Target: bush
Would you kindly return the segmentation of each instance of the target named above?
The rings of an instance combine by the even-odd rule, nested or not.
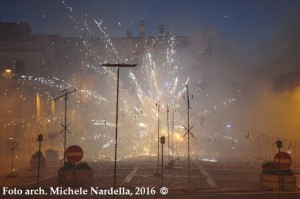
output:
[[[262,164],[262,172],[263,174],[272,175],[277,175],[279,174],[279,170],[278,169],[273,161],[268,161],[270,162],[266,162]],[[287,175],[292,176],[293,174],[292,170],[290,169],[286,169],[288,170],[280,170],[282,175]]]

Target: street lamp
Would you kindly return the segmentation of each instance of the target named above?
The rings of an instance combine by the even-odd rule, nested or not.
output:
[[[6,68],[2,74],[5,78],[10,78],[12,75],[12,70],[10,68]]]
[[[118,132],[118,110],[119,92],[119,71],[120,67],[134,67],[137,65],[135,64],[123,64],[125,63],[119,64],[112,64],[106,63],[108,64],[101,64],[101,66],[112,67],[117,67],[117,85],[116,108],[116,121],[115,138],[115,149],[114,166],[114,190],[116,187],[116,171],[117,153],[117,144],[118,138],[117,140]]]
[[[173,108],[172,115],[172,142],[171,147],[172,145],[171,149],[172,148],[171,150],[172,154],[171,159],[171,163],[173,166],[175,162],[174,161],[174,153],[175,155],[174,150],[174,112],[176,112],[176,110],[177,109]]]
[[[167,131],[168,137],[168,153],[169,163],[170,165],[171,160],[170,145],[170,140],[169,136],[170,138],[169,133],[169,107],[167,103],[167,129],[168,133]]]

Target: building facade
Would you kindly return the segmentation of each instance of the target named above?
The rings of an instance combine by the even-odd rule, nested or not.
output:
[[[100,66],[101,63],[134,63],[138,65],[132,74],[122,76],[122,87],[127,88],[123,92],[129,92],[128,97],[139,96],[139,89],[152,96],[155,89],[149,87],[149,82],[152,77],[151,70],[157,72],[157,82],[163,82],[166,75],[175,76],[169,73],[179,72],[180,63],[187,66],[192,62],[191,68],[197,69],[201,64],[208,69],[212,54],[212,33],[206,30],[197,35],[197,43],[187,36],[173,36],[160,25],[156,36],[147,36],[145,29],[146,22],[141,21],[139,25],[139,35],[133,36],[131,32],[127,31],[126,36],[110,38],[104,35],[99,37],[63,37],[59,35],[32,34],[29,23],[0,23],[0,59],[1,81],[0,118],[1,133],[5,141],[11,137],[21,140],[24,144],[26,139],[31,140],[41,132],[47,133],[61,130],[59,124],[62,118],[64,103],[58,102],[54,105],[53,99],[61,94],[61,90],[77,88],[78,92],[73,99],[76,103],[68,113],[76,122],[76,128],[83,132],[96,131],[90,123],[96,121],[92,118],[107,113],[110,109],[100,108],[96,112],[93,103],[98,103],[99,107],[103,107],[102,103],[114,97],[114,92],[108,92],[106,88],[114,87],[114,76],[110,76],[114,71]],[[83,108],[85,113],[82,117]]]

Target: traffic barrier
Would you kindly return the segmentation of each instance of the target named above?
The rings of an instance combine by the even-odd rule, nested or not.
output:
[[[60,184],[72,186],[87,186],[92,184],[93,178],[93,170],[91,169],[77,169],[73,168],[75,169],[59,169],[58,172],[58,181]]]
[[[295,177],[296,175],[296,191],[300,191],[300,174],[296,174]]]
[[[260,176],[260,185],[261,189],[266,190],[278,190],[279,188],[279,177],[278,175],[274,175],[262,174]],[[281,190],[286,191],[297,191],[297,184],[299,184],[299,181],[298,181],[296,176],[290,176],[282,175],[281,178]]]

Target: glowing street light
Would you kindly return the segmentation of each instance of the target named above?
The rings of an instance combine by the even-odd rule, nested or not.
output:
[[[10,78],[12,75],[12,70],[10,68],[6,68],[2,74],[5,78]]]

